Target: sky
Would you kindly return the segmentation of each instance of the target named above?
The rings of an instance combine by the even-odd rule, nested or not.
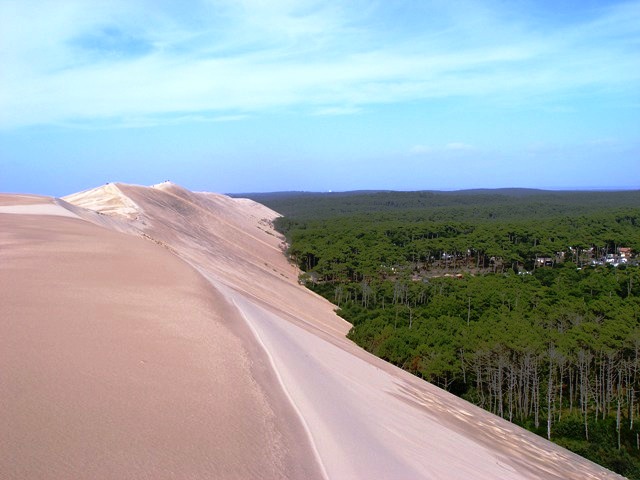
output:
[[[397,0],[301,1],[285,0],[0,0],[0,191],[61,196],[115,181],[147,185],[169,180],[192,190],[231,193],[280,191],[419,190],[514,187],[557,189],[640,189],[640,1],[548,0],[493,0],[481,1]]]

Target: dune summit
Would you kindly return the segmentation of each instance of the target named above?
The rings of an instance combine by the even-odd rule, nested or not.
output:
[[[33,478],[406,479],[600,479],[621,477],[474,406],[368,354],[344,338],[350,326],[335,314],[333,305],[297,284],[297,271],[282,254],[282,240],[270,224],[278,214],[255,202],[209,193],[196,193],[167,182],[152,187],[112,184],[61,198],[0,194],[0,478]]]

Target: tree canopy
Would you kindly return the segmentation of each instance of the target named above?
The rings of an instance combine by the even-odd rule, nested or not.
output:
[[[325,195],[284,195],[257,199],[286,215],[275,224],[288,238],[290,259],[309,275],[307,285],[336,304],[338,313],[354,325],[348,337],[364,348],[394,364],[629,477],[640,478],[640,406],[637,400],[640,341],[640,270],[635,259],[619,255],[620,246],[640,252],[640,192],[549,192],[522,190],[492,192],[379,192]]]

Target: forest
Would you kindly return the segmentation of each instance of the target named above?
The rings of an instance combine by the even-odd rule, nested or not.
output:
[[[353,325],[348,337],[370,352],[469,401],[630,478],[640,478],[640,279],[637,253],[640,249],[640,192],[551,192],[513,189],[494,191],[437,192],[356,192],[348,194],[267,194],[251,196],[284,215],[275,225],[288,239],[287,255],[304,271],[299,281],[334,303],[338,313]]]

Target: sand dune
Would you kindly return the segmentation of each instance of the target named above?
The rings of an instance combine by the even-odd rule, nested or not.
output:
[[[0,196],[0,205],[46,204],[70,212],[79,218],[66,218],[49,211],[3,213],[0,208],[0,346],[1,350],[0,393],[5,408],[0,412],[0,471],[7,478],[166,478],[497,479],[542,478],[567,479],[621,478],[610,472],[373,357],[344,338],[350,326],[334,314],[331,304],[297,284],[297,271],[282,254],[282,240],[270,226],[278,214],[255,202],[207,193],[195,193],[167,182],[151,187],[111,184],[54,201]]]
[[[108,215],[116,215],[130,219],[135,218],[143,212],[140,207],[132,200],[121,192],[117,184],[109,183],[104,186],[89,190],[70,195],[63,199],[72,204],[78,204],[90,210],[99,211]]]
[[[251,345],[233,308],[199,274],[168,251],[147,240],[112,232],[81,220],[56,216],[0,214],[0,394],[0,478],[30,479],[103,478],[321,478],[307,437],[269,368],[263,353]]]

